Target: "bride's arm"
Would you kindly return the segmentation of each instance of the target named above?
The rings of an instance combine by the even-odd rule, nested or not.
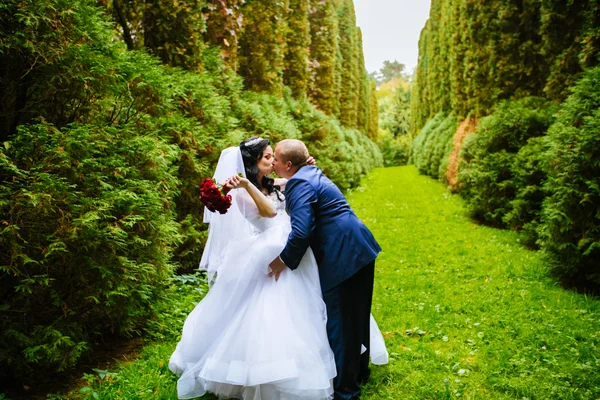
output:
[[[230,178],[227,182],[231,187],[236,188],[244,188],[248,193],[256,205],[260,216],[269,218],[273,217],[277,215],[276,209],[270,200],[255,186],[247,179],[235,175]]]

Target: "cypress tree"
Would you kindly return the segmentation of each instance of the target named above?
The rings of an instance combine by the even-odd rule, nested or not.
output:
[[[308,88],[308,72],[309,52],[311,39],[310,32],[310,27],[308,15],[309,0],[290,0],[287,13],[286,52],[285,57],[284,84],[291,88],[293,96],[297,98],[306,95]]]
[[[453,0],[450,12],[450,20],[449,25],[452,27],[448,33],[450,36],[449,45],[450,49],[449,54],[449,72],[450,92],[451,108],[455,111],[458,116],[465,117],[469,111],[467,105],[466,76],[470,75],[474,65],[469,57],[470,50],[468,46],[468,33],[466,17],[466,5],[465,1],[459,0]]]
[[[244,78],[246,88],[256,91],[263,91],[275,94],[280,94],[283,87],[283,73],[285,46],[285,32],[286,24],[285,17],[287,6],[287,2],[283,0],[248,0],[242,10],[243,20],[243,26],[239,41],[238,59],[239,63],[238,73]]]
[[[148,0],[145,6],[143,19],[144,31],[144,45],[164,63],[172,66],[176,66],[191,70],[198,70],[200,66],[200,55],[204,47],[203,33],[206,26],[204,19],[200,17],[204,2],[193,0]]]
[[[598,52],[600,48],[600,36],[596,28],[600,25],[600,1],[594,0],[571,1],[567,0],[541,0],[541,21],[542,53],[549,61],[549,76],[545,86],[544,91],[549,98],[556,101],[564,100],[568,93],[567,88],[573,85],[581,73],[583,68],[593,65],[598,62]]]
[[[357,121],[358,89],[360,83],[358,65],[356,22],[353,0],[342,0],[339,6],[338,11],[340,38],[339,43],[341,59],[340,71],[341,83],[339,95],[340,97],[340,108],[338,118],[343,125],[350,127],[357,127]]]
[[[365,67],[362,37],[362,33],[359,27],[357,30],[357,38],[358,70],[360,79],[358,87],[357,116],[357,128],[361,131],[367,133],[368,114],[368,110],[370,98],[369,97],[370,84],[368,75]]]
[[[237,71],[237,58],[239,35],[242,27],[243,17],[241,13],[241,7],[244,0],[207,0],[207,4],[203,11],[203,15],[206,20],[206,30],[204,34],[204,39],[206,43],[214,46],[218,46],[221,50],[221,55],[227,65]]]
[[[336,55],[338,51],[338,28],[335,4],[331,1],[318,1],[311,5],[309,15],[311,43],[310,48],[309,75],[310,80],[308,94],[310,101],[319,109],[328,114],[338,115],[339,107],[339,101],[336,94],[337,86]]]
[[[428,74],[430,59],[428,52],[427,44],[429,33],[429,28],[430,24],[428,19],[420,34],[419,45],[419,59],[416,69],[411,98],[411,131],[413,135],[417,133],[420,128],[424,126],[426,121],[431,117],[430,105],[426,100],[426,95],[428,88]]]
[[[377,140],[379,127],[379,119],[377,91],[377,85],[374,80],[370,80],[369,85],[370,83],[369,99],[370,97],[368,110],[369,112],[369,118],[368,123],[367,136],[373,141]]]

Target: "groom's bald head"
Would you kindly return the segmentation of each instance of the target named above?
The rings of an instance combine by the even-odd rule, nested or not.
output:
[[[309,156],[309,153],[305,144],[299,140],[293,139],[285,139],[278,143],[277,148],[279,148],[279,156],[284,163],[291,162],[293,166],[297,167],[304,166]]]
[[[275,154],[273,166],[277,174],[281,177],[289,179],[301,167],[305,165],[309,155],[307,148],[301,141],[293,139],[287,139],[278,143],[275,150]]]

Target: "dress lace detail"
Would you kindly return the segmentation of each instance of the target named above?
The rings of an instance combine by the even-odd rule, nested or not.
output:
[[[285,210],[285,200],[283,194],[279,194],[279,199],[276,193],[273,193],[267,196],[277,211],[277,215],[271,218],[267,218],[260,216],[256,208],[246,216],[247,220],[251,223],[254,229],[254,233],[258,234],[263,232],[270,228],[283,224],[289,224],[289,217]]]

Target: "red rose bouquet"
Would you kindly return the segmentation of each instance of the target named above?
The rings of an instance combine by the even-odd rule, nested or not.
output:
[[[206,178],[199,184],[200,190],[200,200],[209,210],[213,212],[217,211],[221,214],[225,214],[231,205],[232,199],[231,195],[227,195],[229,189],[216,184],[214,180],[210,178]]]

